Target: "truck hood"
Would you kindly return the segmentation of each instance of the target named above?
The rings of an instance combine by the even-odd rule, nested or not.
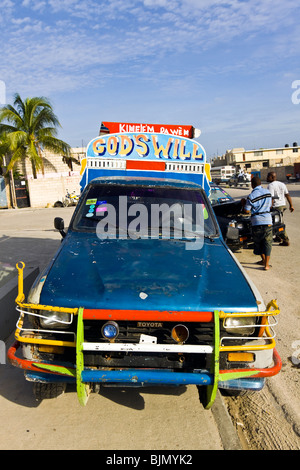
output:
[[[145,310],[210,311],[217,309],[228,311],[257,311],[257,302],[248,280],[233,256],[228,250],[221,239],[205,240],[203,247],[199,250],[186,250],[186,241],[176,240],[119,240],[99,240],[95,234],[72,232],[71,236],[67,234],[47,274],[40,279],[43,284],[39,300],[41,304],[68,307]]]

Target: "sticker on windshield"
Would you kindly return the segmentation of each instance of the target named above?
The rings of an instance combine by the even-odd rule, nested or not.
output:
[[[86,205],[95,205],[97,203],[97,199],[89,199],[86,201]]]
[[[89,204],[89,208],[88,213],[84,216],[87,217],[92,217],[94,215],[94,211],[96,206],[95,207],[95,203],[91,204]],[[90,201],[94,201],[92,200],[87,200]],[[86,205],[88,205],[87,203]]]
[[[101,212],[105,212],[107,211],[107,207],[105,206],[100,206],[102,207],[97,207],[96,210],[96,214],[100,213]]]

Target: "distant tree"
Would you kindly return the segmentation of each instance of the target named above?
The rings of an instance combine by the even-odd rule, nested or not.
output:
[[[31,162],[34,179],[37,177],[37,171],[43,170],[43,166],[42,151],[45,149],[68,158],[70,155],[70,146],[66,143],[56,137],[58,128],[60,124],[48,99],[44,97],[38,97],[26,98],[23,102],[19,94],[16,94],[14,98],[14,106],[6,105],[0,109],[0,139],[5,140],[5,145],[11,156],[7,170],[12,169],[17,162],[27,158]],[[5,150],[0,146],[0,154]]]

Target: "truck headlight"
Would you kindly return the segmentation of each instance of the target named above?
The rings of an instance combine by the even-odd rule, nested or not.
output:
[[[109,321],[103,325],[101,332],[103,337],[111,341],[115,339],[118,336],[119,332],[119,327],[117,323],[113,321]]]
[[[71,316],[70,314],[65,312],[47,311],[40,311],[40,324],[42,328],[47,328],[66,329],[67,327],[71,322]]]
[[[230,317],[226,318],[224,323],[224,327],[226,330],[226,332],[231,334],[244,336],[245,335],[250,335],[254,333],[255,328],[256,324],[255,323],[256,317],[243,317],[239,318],[235,317]]]

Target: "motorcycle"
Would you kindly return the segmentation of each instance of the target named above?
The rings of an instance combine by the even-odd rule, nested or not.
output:
[[[80,196],[76,194],[76,193],[75,189],[71,194],[67,189],[67,192],[65,196],[62,201],[57,201],[54,203],[54,207],[66,207],[78,205],[77,204]]]

